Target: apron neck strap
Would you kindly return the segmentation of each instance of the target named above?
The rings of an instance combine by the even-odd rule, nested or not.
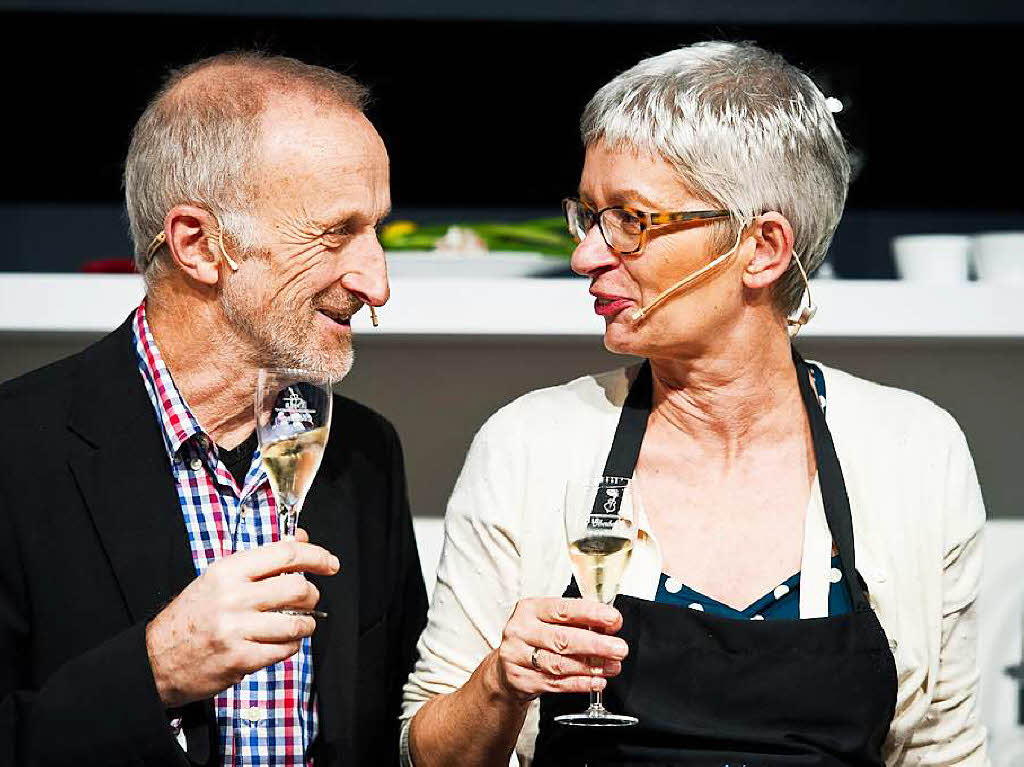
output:
[[[621,412],[603,473],[607,477],[617,477],[632,478],[638,460],[652,405],[653,387],[653,377],[649,360],[644,360],[630,388]]]
[[[856,569],[854,538],[851,509],[844,478],[831,434],[826,422],[817,394],[812,385],[810,368],[794,346],[792,352],[800,391],[809,421],[824,509],[828,526],[839,553],[843,574],[848,586],[854,608],[859,611],[868,607]]]

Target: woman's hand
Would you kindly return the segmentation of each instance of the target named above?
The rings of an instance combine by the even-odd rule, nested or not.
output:
[[[521,600],[517,605],[503,632],[502,641],[496,651],[493,666],[498,688],[508,697],[521,703],[530,701],[546,692],[571,692],[584,693],[605,689],[607,678],[620,674],[622,661],[629,651],[625,640],[604,634],[615,634],[622,626],[622,615],[611,606],[588,600],[560,598],[532,598]]]

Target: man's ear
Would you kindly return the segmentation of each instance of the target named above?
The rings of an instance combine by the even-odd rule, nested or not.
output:
[[[220,278],[220,263],[222,256],[218,246],[220,229],[216,216],[208,210],[194,205],[183,204],[175,206],[168,211],[164,220],[164,230],[169,251],[176,267],[197,282],[210,286],[216,285]]]
[[[779,213],[772,211],[757,216],[751,225],[749,235],[755,239],[755,248],[744,267],[743,278],[745,287],[755,289],[768,287],[781,277],[789,267],[793,251],[794,238],[792,228],[788,220]]]

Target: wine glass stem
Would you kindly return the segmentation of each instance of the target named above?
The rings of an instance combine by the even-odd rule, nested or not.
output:
[[[603,695],[601,690],[592,690],[590,694],[590,711],[595,712],[602,711],[604,710],[603,703]]]
[[[295,538],[297,523],[297,509],[295,505],[280,504],[279,519],[280,540],[291,540]]]

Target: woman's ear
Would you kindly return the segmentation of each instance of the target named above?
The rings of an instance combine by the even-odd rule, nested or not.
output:
[[[792,228],[788,220],[778,212],[770,211],[754,218],[748,237],[753,237],[755,241],[754,251],[749,257],[743,271],[744,287],[755,289],[768,287],[782,276],[789,267],[793,251],[794,238]]]

